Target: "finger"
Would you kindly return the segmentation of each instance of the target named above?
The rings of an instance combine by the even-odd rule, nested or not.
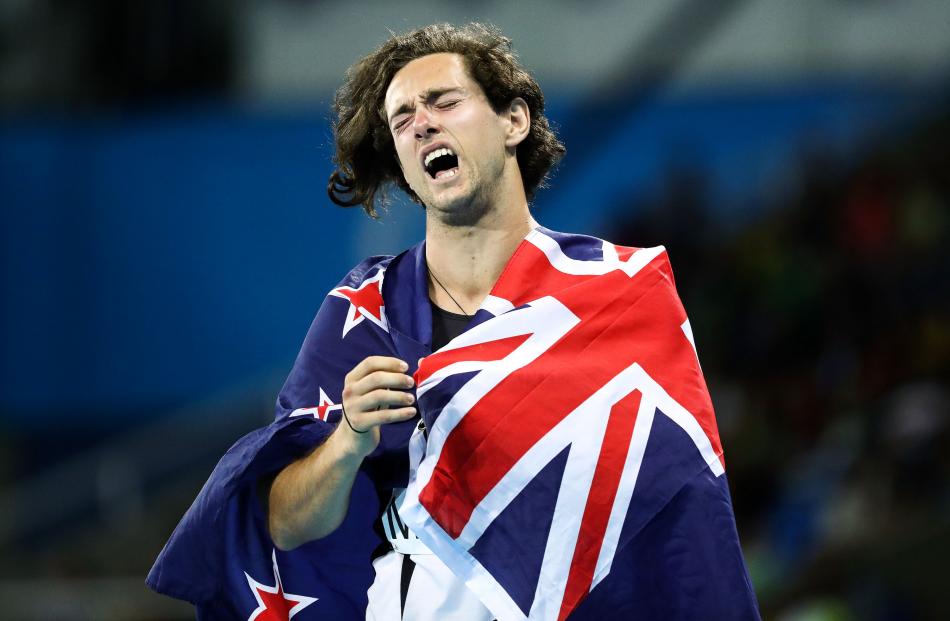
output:
[[[363,413],[360,419],[360,424],[367,428],[384,424],[404,421],[410,419],[416,415],[416,407],[404,407],[402,408],[396,408],[367,412]]]
[[[405,392],[386,389],[377,389],[355,399],[355,409],[360,412],[367,412],[377,410],[388,409],[393,407],[398,408],[411,405],[415,400],[412,393]],[[352,409],[347,409],[349,414]]]
[[[369,374],[375,371],[404,372],[408,369],[408,365],[403,361],[395,357],[381,356],[369,356],[360,362],[346,377],[345,382],[349,383],[357,381]]]
[[[355,396],[363,395],[380,388],[401,389],[407,389],[412,387],[414,383],[413,378],[405,374],[382,371],[374,371],[351,385],[351,394]]]

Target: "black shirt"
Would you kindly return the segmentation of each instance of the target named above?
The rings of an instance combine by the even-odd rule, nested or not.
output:
[[[465,331],[471,319],[469,316],[450,312],[439,307],[430,301],[432,313],[432,352],[441,348],[451,340]]]

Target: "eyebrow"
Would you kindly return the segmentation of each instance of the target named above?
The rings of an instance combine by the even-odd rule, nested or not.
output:
[[[464,88],[457,87],[438,87],[426,90],[421,93],[419,99],[428,102],[434,101],[445,94],[454,92],[465,93]],[[394,118],[402,114],[414,111],[414,103],[405,101],[390,115],[387,121],[390,125]]]

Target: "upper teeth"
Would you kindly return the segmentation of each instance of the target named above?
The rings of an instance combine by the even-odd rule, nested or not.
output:
[[[425,158],[424,162],[424,166],[428,167],[431,161],[436,158],[445,155],[454,155],[454,151],[448,148],[439,148],[429,153]]]

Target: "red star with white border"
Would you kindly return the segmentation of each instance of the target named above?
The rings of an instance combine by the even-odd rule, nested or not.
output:
[[[258,603],[258,607],[249,616],[248,621],[288,621],[296,614],[311,604],[316,602],[318,598],[292,594],[284,592],[277,564],[275,550],[272,555],[275,583],[275,587],[259,583],[245,572],[248,583]]]
[[[302,408],[297,408],[291,412],[290,417],[310,415],[320,420],[327,421],[330,412],[341,409],[342,405],[333,403],[322,388],[319,389],[320,396],[318,405],[316,407]]]
[[[339,287],[331,291],[330,295],[348,300],[350,303],[343,329],[343,337],[354,327],[366,319],[388,332],[388,322],[385,315],[385,307],[381,291],[384,273],[385,269],[380,269],[374,276],[366,280],[357,288],[345,286]]]

